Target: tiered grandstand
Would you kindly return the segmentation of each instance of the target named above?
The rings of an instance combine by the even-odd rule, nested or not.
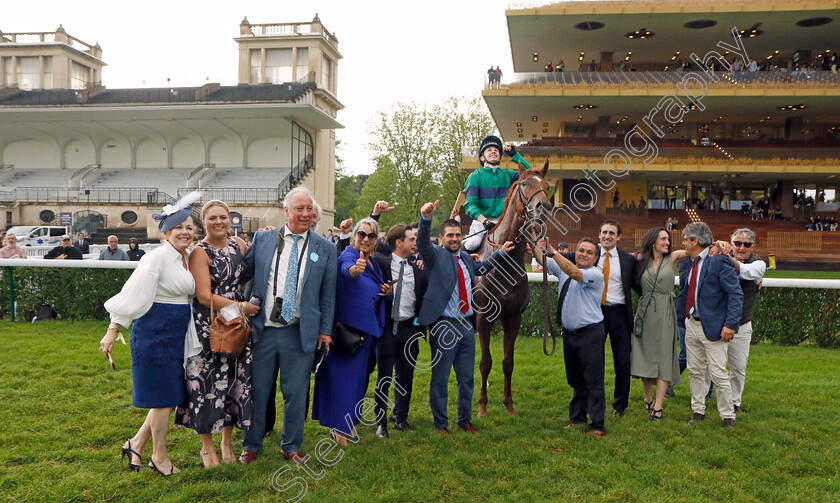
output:
[[[281,201],[290,188],[303,183],[313,190],[324,211],[320,220],[325,229],[332,226],[335,141],[333,130],[342,126],[334,119],[342,106],[335,96],[339,41],[315,17],[310,23],[250,24],[246,18],[239,26],[239,84],[227,87],[213,82],[195,87],[109,89],[99,81],[102,50],[66,34],[61,27],[53,33],[0,33],[0,169],[0,205],[5,207],[7,225],[58,224],[62,215],[73,215],[72,230],[93,233],[105,231],[160,237],[151,215],[171,199],[193,190],[202,189],[203,200],[223,199],[251,226],[283,223]],[[76,72],[66,76],[67,66]]]
[[[555,204],[570,206],[582,219],[564,236],[554,233],[554,238],[572,242],[583,236],[595,237],[599,222],[608,217],[618,218],[624,230],[622,246],[634,250],[645,231],[675,216],[682,227],[690,220],[689,209],[710,225],[717,238],[727,239],[735,228],[746,226],[756,230],[761,255],[774,254],[779,268],[840,268],[840,232],[806,231],[805,222],[810,216],[840,218],[840,63],[837,33],[840,11],[836,3],[811,5],[779,0],[757,10],[731,0],[708,4],[672,0],[627,2],[571,1],[506,10],[515,73],[507,72],[507,81],[487,83],[482,94],[505,141],[519,143],[518,150],[536,167],[549,160],[549,178],[555,187]],[[590,186],[596,198],[577,202],[570,196],[581,183]],[[472,148],[461,165],[467,171],[479,166]],[[752,211],[743,212],[742,207],[761,207],[764,220],[751,220]],[[575,197],[590,193],[579,189]],[[675,247],[681,234],[675,232]]]

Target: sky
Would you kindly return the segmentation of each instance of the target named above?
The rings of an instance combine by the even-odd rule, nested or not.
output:
[[[239,24],[245,16],[253,24],[297,22],[310,22],[317,12],[323,25],[338,38],[342,59],[338,63],[338,98],[345,107],[337,116],[344,129],[336,132],[343,145],[340,153],[350,173],[371,173],[374,168],[368,147],[370,122],[379,111],[386,111],[398,102],[437,103],[449,96],[477,95],[481,91],[488,66],[499,65],[507,78],[513,73],[505,13],[507,0],[427,0],[422,2],[323,0],[300,2],[253,0],[203,3],[153,0],[123,2],[92,0],[81,3],[50,0],[34,2],[4,2],[0,19],[0,32],[50,32],[62,24],[67,33],[92,45],[99,42],[107,66],[103,72],[103,84],[109,88],[138,87],[165,87],[170,77],[172,86],[199,86],[211,81],[230,86],[237,84],[238,60],[237,43],[232,39],[239,35]]]

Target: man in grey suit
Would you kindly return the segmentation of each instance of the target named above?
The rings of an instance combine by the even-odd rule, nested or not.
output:
[[[314,217],[315,199],[306,187],[296,187],[286,195],[283,204],[288,221],[281,229],[256,232],[245,258],[246,276],[254,276],[253,295],[263,300],[263,308],[251,322],[257,338],[252,367],[252,383],[253,419],[244,439],[240,463],[252,463],[263,446],[267,401],[280,370],[280,389],[284,399],[284,418],[281,455],[288,460],[302,461],[301,447],[303,436],[306,402],[315,349],[331,342],[337,270],[335,245],[309,229]]]
[[[418,318],[419,325],[430,327],[430,343],[432,354],[432,373],[430,385],[430,402],[436,430],[449,434],[447,414],[448,385],[451,369],[455,370],[458,386],[457,403],[459,428],[474,435],[478,431],[471,423],[471,411],[474,386],[475,346],[474,315],[479,306],[473,306],[471,294],[477,276],[486,274],[500,263],[502,253],[508,252],[514,248],[514,243],[510,240],[484,262],[476,263],[466,251],[460,251],[462,236],[460,224],[454,220],[447,220],[441,226],[439,238],[440,246],[433,246],[430,240],[431,221],[439,202],[423,204],[417,236],[417,245],[428,275],[428,286]]]

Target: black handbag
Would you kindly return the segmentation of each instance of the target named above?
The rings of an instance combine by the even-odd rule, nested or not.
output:
[[[335,350],[342,354],[349,356],[355,355],[364,342],[365,335],[347,327],[344,323],[339,322],[334,327],[332,335],[332,345]]]

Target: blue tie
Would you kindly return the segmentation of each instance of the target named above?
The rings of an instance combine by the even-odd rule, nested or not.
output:
[[[297,235],[292,235],[294,243],[290,253],[284,289],[283,306],[281,312],[281,316],[287,323],[294,319],[296,315],[296,300],[298,264],[298,242],[301,236]]]

